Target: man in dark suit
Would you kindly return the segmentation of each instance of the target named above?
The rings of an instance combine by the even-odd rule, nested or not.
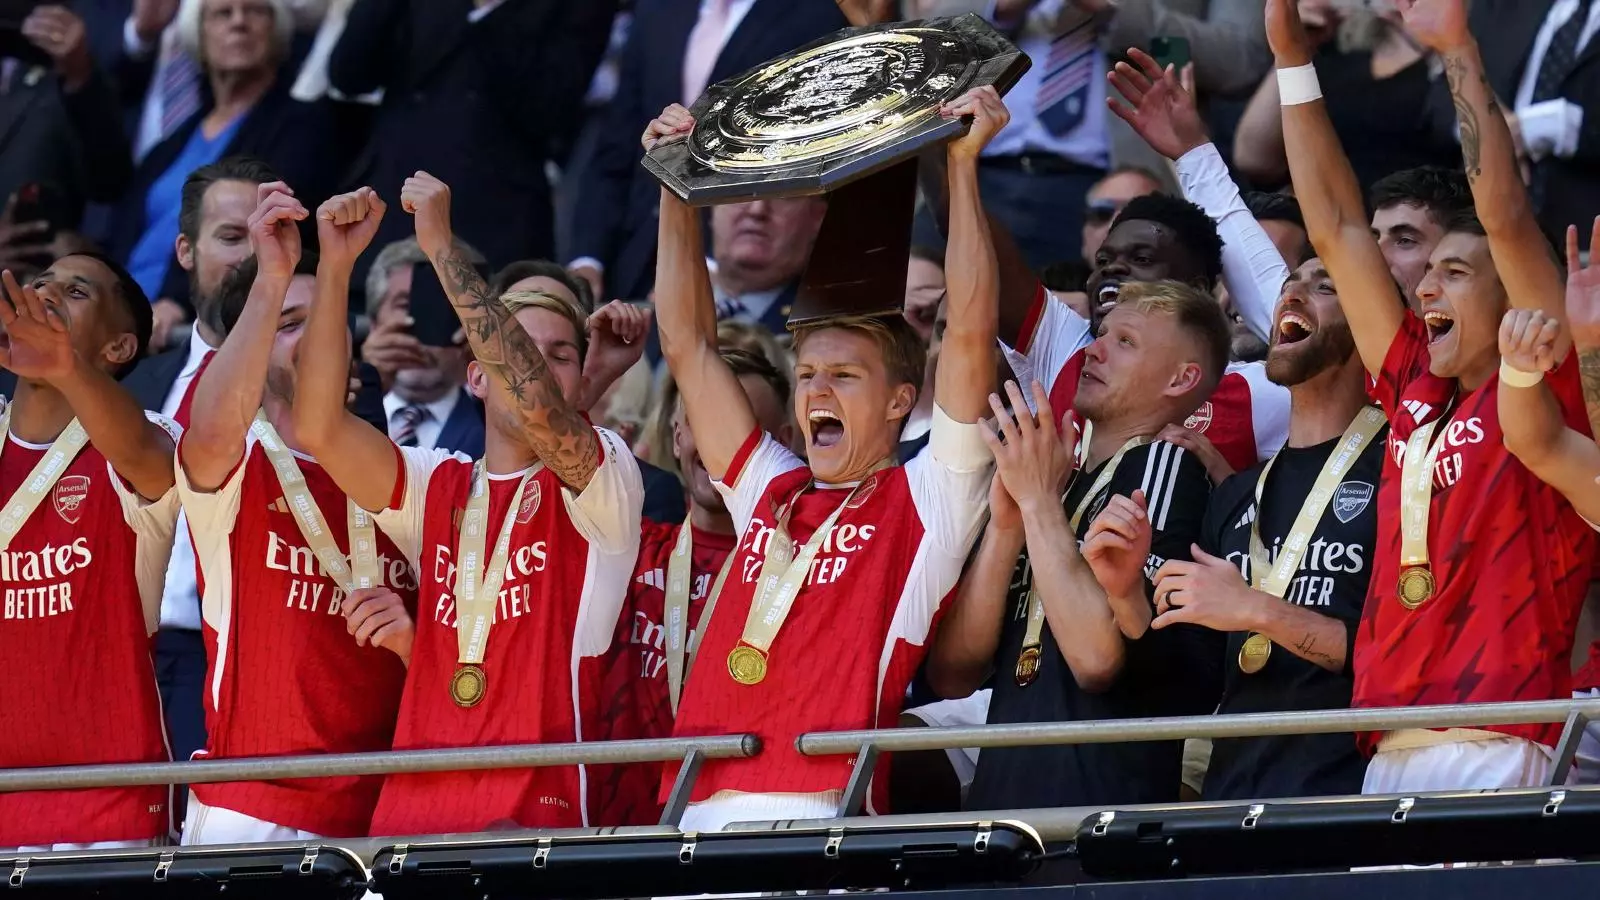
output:
[[[1541,226],[1551,235],[1561,235],[1569,224],[1578,224],[1581,241],[1590,238],[1588,224],[1600,209],[1600,38],[1600,4],[1590,0],[1475,0],[1470,6],[1470,29],[1478,41],[1487,76],[1505,111],[1513,115],[1513,131],[1526,150],[1531,167],[1530,195],[1536,206]],[[1436,102],[1449,104],[1448,90],[1441,84]]]
[[[329,62],[330,83],[347,97],[383,89],[384,97],[366,147],[348,184],[373,186],[393,207],[405,178],[424,169],[452,186],[452,215],[459,234],[496,266],[529,256],[550,256],[553,250],[551,196],[544,166],[579,121],[585,88],[603,52],[616,6],[615,0],[356,0],[340,41]],[[386,217],[374,241],[380,246],[405,238],[410,228],[408,217]]]
[[[599,145],[579,187],[572,235],[573,269],[594,284],[597,297],[644,299],[653,283],[659,184],[641,168],[638,136],[661,109],[676,101],[689,106],[707,84],[726,79],[849,24],[832,0],[639,0],[621,63],[616,94],[607,109]]]

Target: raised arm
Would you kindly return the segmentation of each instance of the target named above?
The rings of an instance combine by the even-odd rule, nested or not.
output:
[[[542,461],[572,490],[582,492],[601,463],[601,449],[595,432],[576,407],[575,398],[568,398],[537,346],[454,243],[450,220],[450,188],[423,171],[407,180],[401,194],[404,208],[415,215],[418,244],[429,258],[464,328],[476,362],[509,392],[518,409],[529,444]]]
[[[1582,266],[1576,226],[1569,226],[1566,236],[1566,254],[1568,262],[1568,277],[1566,299],[1566,316],[1577,352],[1581,382],[1591,434],[1600,440],[1600,265]],[[1600,246],[1600,216],[1593,221],[1590,248]]]
[[[1554,367],[1555,344],[1561,331],[1560,323],[1537,310],[1509,310],[1502,321],[1499,338],[1502,361],[1498,407],[1506,448],[1543,481],[1561,492],[1579,513],[1591,522],[1600,522],[1600,449],[1592,439],[1567,426],[1560,403],[1543,376]]]
[[[942,110],[946,116],[972,116],[969,132],[949,145],[948,152],[951,200],[950,234],[946,257],[947,319],[934,386],[935,402],[955,421],[972,424],[985,416],[994,383],[994,360],[997,332],[999,277],[997,261],[979,192],[978,159],[980,152],[1009,121],[1009,113],[994,88],[985,86],[965,94]]]
[[[990,520],[958,586],[956,596],[934,638],[928,654],[927,677],[930,685],[939,696],[952,700],[966,697],[982,687],[993,667],[1008,611],[1008,600],[1017,562],[1026,542],[1026,533],[1018,504],[1007,491],[1003,481],[997,474],[990,485]]]
[[[296,438],[314,456],[342,490],[362,508],[375,512],[388,507],[399,476],[399,457],[388,435],[349,411],[345,401],[351,349],[348,325],[348,299],[354,262],[369,245],[385,212],[385,205],[374,190],[367,188],[330,198],[315,213],[320,251],[314,300],[304,327],[296,360],[296,388],[292,411]]]
[[[656,310],[661,348],[684,405],[701,459],[711,477],[721,481],[742,444],[758,426],[747,395],[719,353],[712,287],[707,273],[699,214],[667,189],[661,191],[656,278]],[[684,108],[674,103],[649,125],[641,140],[647,152],[661,142],[681,140],[693,129],[693,120]]]
[[[174,484],[173,439],[164,428],[148,420],[139,403],[94,361],[83,358],[73,348],[66,319],[60,310],[65,301],[44,284],[20,287],[9,269],[0,274],[6,296],[0,299],[0,323],[10,342],[0,350],[0,365],[22,378],[46,381],[64,396],[91,442],[113,468],[141,496],[148,500],[161,499]],[[137,339],[129,333],[115,351],[125,356],[118,363],[134,357]],[[44,288],[51,299],[41,297],[36,288]]]
[[[1339,142],[1319,90],[1305,91],[1305,85],[1315,85],[1311,46],[1293,0],[1267,0],[1266,27],[1279,72],[1298,87],[1281,108],[1285,143],[1296,196],[1300,203],[1310,241],[1340,288],[1340,300],[1366,369],[1376,378],[1403,321],[1404,303],[1371,230],[1358,180]]]
[[[1119,62],[1109,78],[1126,103],[1107,97],[1112,111],[1126,122],[1154,149],[1175,163],[1185,197],[1200,206],[1215,223],[1222,238],[1223,279],[1237,311],[1254,334],[1269,342],[1274,309],[1289,270],[1277,248],[1250,212],[1217,149],[1210,142],[1196,105],[1192,85],[1192,65],[1181,74],[1170,67],[1164,72],[1150,55],[1134,47],[1128,51],[1129,62]]]
[[[309,214],[287,185],[277,182],[259,186],[257,207],[248,220],[248,230],[258,269],[241,315],[195,387],[192,418],[183,440],[180,458],[190,484],[199,491],[213,491],[220,487],[243,457],[248,429],[261,406],[270,355],[284,299],[302,250],[297,224]],[[342,393],[347,382],[347,374],[336,381]]]
[[[1438,54],[1443,63],[1459,125],[1463,161],[1479,219],[1487,235],[1495,266],[1514,308],[1537,309],[1559,322],[1562,314],[1563,278],[1535,217],[1532,204],[1522,180],[1515,144],[1486,74],[1476,41],[1469,30],[1465,0],[1396,0],[1409,33]],[[1569,343],[1562,324],[1556,359],[1563,358]]]
[[[1080,551],[1074,531],[1060,500],[1071,468],[1076,441],[1071,432],[1057,433],[1057,420],[1044,387],[1036,382],[1032,387],[1038,417],[1030,417],[1021,392],[1012,381],[1005,385],[1015,419],[995,397],[991,402],[999,433],[985,423],[984,432],[997,461],[997,474],[1020,508],[1032,574],[1032,586],[1041,603],[1047,624],[1061,654],[1080,687],[1096,692],[1110,687],[1125,660],[1124,629],[1119,624],[1107,592]]]

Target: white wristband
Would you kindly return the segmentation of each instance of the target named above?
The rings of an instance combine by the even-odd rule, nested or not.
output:
[[[1323,97],[1315,68],[1312,63],[1296,67],[1275,69],[1279,86],[1281,106],[1290,106],[1304,104]]]
[[[1544,372],[1527,372],[1517,368],[1502,359],[1500,370],[1500,380],[1507,385],[1519,388],[1528,388],[1539,384],[1544,378]]]

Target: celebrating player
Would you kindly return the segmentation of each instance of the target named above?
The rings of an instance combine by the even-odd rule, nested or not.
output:
[[[682,396],[701,462],[725,496],[740,538],[728,580],[700,644],[697,667],[679,703],[675,736],[752,732],[762,736],[765,750],[757,759],[708,761],[698,780],[681,828],[712,831],[740,819],[834,816],[851,767],[848,759],[800,757],[792,744],[801,731],[893,725],[941,600],[953,587],[982,515],[990,459],[978,427],[993,374],[997,277],[977,194],[977,155],[1009,117],[992,87],[961,97],[944,112],[975,117],[970,132],[948,147],[955,211],[949,253],[949,313],[938,369],[930,446],[905,466],[894,465],[897,436],[924,374],[923,343],[902,316],[832,318],[796,326],[796,411],[810,467],[760,427],[739,381],[719,354],[698,213],[663,190],[658,259],[657,300],[663,351]],[[686,110],[674,104],[648,127],[645,148],[686,135],[694,125]],[[881,809],[885,779],[878,780],[871,803]]]
[[[354,261],[385,211],[370,188],[332,198],[318,212],[319,242],[324,249],[304,353],[300,354],[296,422],[300,435],[330,461],[329,472],[402,548],[424,575],[414,653],[393,745],[401,749],[568,742],[596,737],[605,663],[638,547],[643,492],[636,461],[618,436],[591,426],[577,410],[586,321],[575,305],[548,294],[516,293],[495,297],[452,239],[449,188],[420,171],[402,188],[402,204],[414,215],[417,237],[461,320],[476,360],[469,365],[468,388],[486,405],[486,456],[476,461],[441,451],[396,447],[386,435],[345,411],[339,377],[348,365],[347,298]],[[583,766],[390,776],[371,825],[379,835],[474,831],[509,823],[533,828],[587,825],[592,802]]]
[[[1321,261],[1314,258],[1299,267],[1285,285],[1266,362],[1267,375],[1290,390],[1292,407],[1287,445],[1271,460],[1228,479],[1212,493],[1193,562],[1170,561],[1157,573],[1158,627],[1186,622],[1229,633],[1221,714],[1348,708],[1352,686],[1350,654],[1370,578],[1377,517],[1376,488],[1382,468],[1387,429],[1383,413],[1366,405],[1365,374],[1331,279]],[[1349,733],[1216,740],[1201,794],[1207,800],[1239,800],[1262,797],[1353,794],[1360,791],[1366,764]]]
[[[1448,226],[1417,289],[1422,315],[1407,310],[1369,226],[1353,172],[1338,143],[1311,66],[1311,50],[1293,1],[1270,0],[1266,18],[1283,94],[1284,130],[1293,179],[1312,240],[1335,280],[1354,340],[1392,428],[1379,494],[1378,533],[1370,587],[1355,647],[1353,704],[1361,707],[1567,698],[1572,636],[1589,573],[1595,538],[1556,490],[1543,483],[1506,449],[1499,410],[1497,330],[1507,306],[1556,314],[1562,299],[1561,279],[1535,221],[1517,169],[1511,137],[1486,81],[1461,0],[1401,0],[1408,33],[1440,54],[1461,122],[1462,150],[1479,217],[1458,217]],[[1366,792],[1491,788],[1544,783],[1559,726],[1511,724],[1477,728],[1361,735],[1363,749],[1375,752],[1363,782]],[[1581,429],[1584,410],[1575,366],[1559,366],[1547,380],[1567,422]],[[1445,403],[1437,402],[1436,379],[1454,383]]]
[[[136,364],[151,336],[152,316],[148,299],[124,269],[95,254],[63,256],[24,287],[6,270],[0,302],[0,364],[19,378],[15,398],[0,416],[0,497],[0,587],[5,599],[0,623],[0,677],[8,687],[6,737],[0,741],[0,766],[7,768],[167,761],[168,755],[151,658],[162,584],[177,516],[171,461],[177,425],[150,415],[114,380]],[[0,847],[36,851],[163,844],[169,828],[169,789],[162,785],[84,790],[0,793]]]
[[[669,737],[695,649],[730,567],[728,563],[738,537],[731,514],[701,460],[680,396],[672,412],[673,454],[686,478],[690,504],[688,520],[678,527],[645,521],[640,550],[608,670],[609,740]],[[789,412],[790,386],[786,377],[761,355],[725,346],[720,353],[740,383],[761,429],[786,447],[792,444],[794,427]],[[600,824],[652,825],[660,818],[657,794],[661,779],[661,763],[610,767],[612,806],[599,820]]]
[[[284,183],[261,185],[248,230],[255,257],[234,274],[223,305],[237,307],[237,295],[248,292],[241,312],[196,387],[191,426],[178,448],[179,493],[189,522],[203,583],[202,610],[210,662],[206,694],[207,756],[220,758],[388,750],[408,658],[415,575],[392,543],[377,533],[371,519],[348,500],[296,429],[290,409],[299,384],[295,368],[314,283],[303,271],[298,222],[308,214]],[[306,839],[365,834],[382,782],[376,776],[194,786],[182,840],[187,844]],[[348,383],[348,366],[329,382],[343,403]]]
[[[1086,352],[1075,394],[1076,412],[1086,420],[1083,459],[1070,483],[1076,443],[1070,424],[1057,433],[1057,415],[1042,385],[1033,385],[1037,412],[1031,414],[1018,387],[1008,383],[1012,413],[993,401],[1003,443],[993,440],[998,473],[991,491],[991,521],[930,659],[929,680],[948,698],[976,691],[994,673],[988,722],[1005,724],[1209,713],[1216,705],[1220,639],[1200,628],[1150,629],[1155,613],[1148,576],[1168,559],[1186,559],[1198,533],[1211,485],[1203,464],[1184,448],[1155,438],[1169,425],[1183,422],[1215,389],[1227,365],[1231,331],[1216,300],[1188,285],[1168,281],[1125,285]],[[1092,745],[983,750],[967,802],[974,809],[1176,801],[1182,742]]]

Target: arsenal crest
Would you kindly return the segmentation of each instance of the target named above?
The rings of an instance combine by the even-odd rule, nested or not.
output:
[[[846,502],[846,508],[853,509],[859,509],[875,492],[878,485],[878,474],[873,474],[863,481],[854,491],[852,495]]]
[[[536,480],[530,480],[525,489],[516,520],[517,524],[526,524],[534,517],[540,506],[542,495],[541,483]]]
[[[1361,482],[1342,482],[1335,491],[1332,501],[1333,510],[1338,520],[1344,524],[1348,524],[1366,508],[1373,496],[1375,489],[1372,484]]]
[[[90,484],[90,476],[80,475],[61,476],[52,492],[53,505],[59,516],[70,525],[77,525],[83,513],[83,507],[88,495]]]
[[[1212,424],[1214,412],[1213,404],[1209,400],[1202,403],[1190,417],[1184,422],[1184,427],[1189,430],[1204,434]]]

